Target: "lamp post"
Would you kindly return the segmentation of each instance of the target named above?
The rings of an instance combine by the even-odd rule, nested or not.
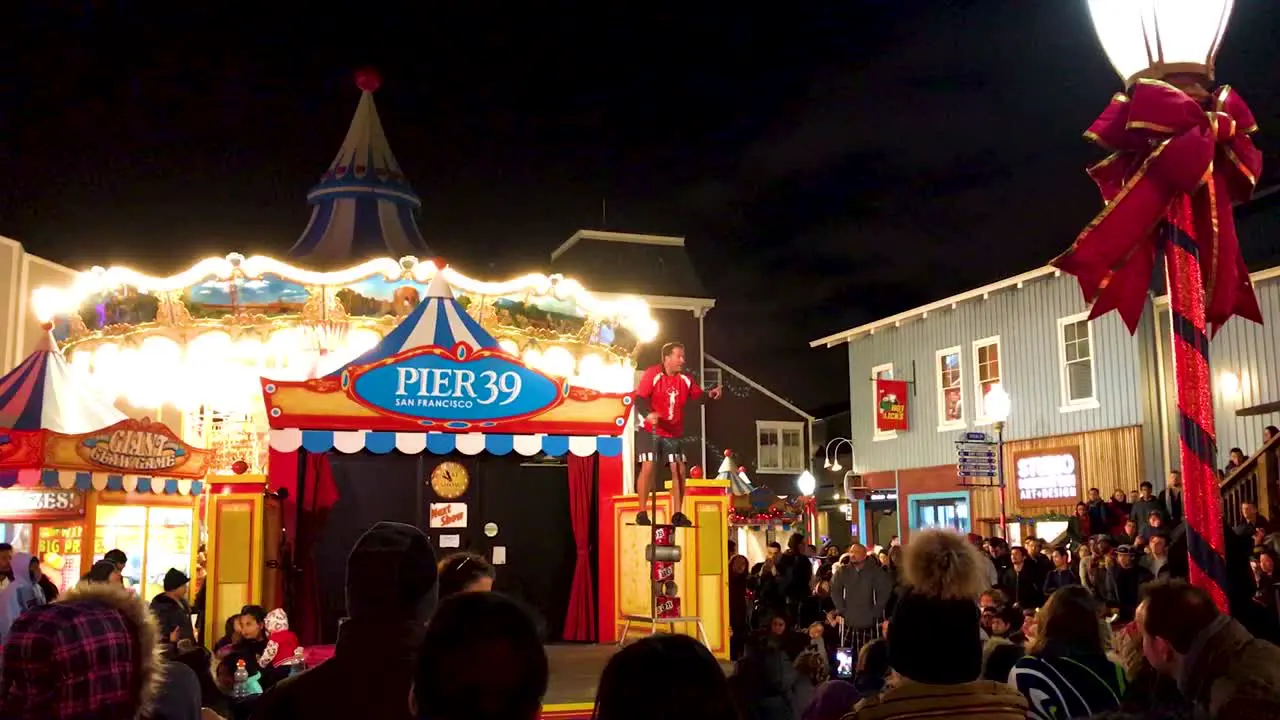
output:
[[[1006,507],[1006,482],[1004,468],[1003,441],[1003,430],[1011,409],[1011,399],[1000,383],[994,383],[983,398],[984,413],[987,418],[993,421],[993,425],[996,435],[997,469],[997,483],[999,491],[999,498],[1001,537],[1007,541],[1009,537]]]
[[[851,464],[855,464],[853,460],[855,452],[851,439],[846,437],[837,437],[828,441],[825,447],[824,469],[828,469],[838,472],[843,469],[838,460],[838,454],[842,442],[849,445],[851,456]],[[832,445],[835,445],[836,460],[832,461]]]
[[[1107,206],[1052,265],[1077,277],[1094,317],[1116,309],[1133,332],[1137,327],[1158,253],[1163,250],[1169,297],[1181,446],[1180,452],[1185,518],[1192,582],[1207,591],[1224,611],[1226,570],[1221,500],[1215,474],[1216,438],[1208,357],[1209,325],[1219,327],[1235,315],[1262,323],[1261,313],[1236,239],[1232,204],[1248,200],[1261,173],[1261,155],[1248,137],[1257,128],[1248,106],[1228,87],[1214,88],[1214,66],[1234,0],[1089,0],[1088,6],[1098,38],[1130,93],[1115,97],[1085,137],[1115,153],[1089,170],[1102,191]]]
[[[817,485],[816,477],[808,470],[804,470],[797,478],[797,487],[804,499],[804,509],[806,517],[805,526],[806,533],[811,542],[815,542],[817,526],[815,493]]]

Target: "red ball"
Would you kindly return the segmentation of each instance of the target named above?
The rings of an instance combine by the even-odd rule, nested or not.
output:
[[[726,449],[723,453],[725,457],[731,457],[732,452],[730,449]]]
[[[356,72],[355,79],[357,87],[364,92],[375,92],[380,86],[382,80],[380,74],[375,70],[371,68],[365,68]]]
[[[740,466],[737,470],[738,473],[745,473],[745,468],[744,466]]]
[[[248,471],[249,467],[248,463],[243,460],[236,460],[231,467],[233,473],[240,475],[244,474]]]
[[[690,470],[689,475],[692,479],[698,479],[702,478],[703,474],[701,467],[697,466],[693,466]]]

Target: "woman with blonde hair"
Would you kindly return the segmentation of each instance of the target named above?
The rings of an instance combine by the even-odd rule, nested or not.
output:
[[[1067,720],[1071,718],[1087,718],[1097,713],[1118,710],[1126,691],[1127,679],[1124,670],[1107,657],[1108,634],[1099,604],[1088,590],[1080,586],[1067,586],[1054,592],[1038,615],[1038,631],[1034,641],[1029,644],[1027,656],[1016,662],[1008,680],[1028,700],[1030,707],[1027,717],[1033,720]]]

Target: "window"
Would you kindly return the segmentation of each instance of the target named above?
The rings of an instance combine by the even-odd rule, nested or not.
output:
[[[757,471],[767,473],[799,473],[806,469],[806,451],[804,445],[804,422],[757,421]]]
[[[720,368],[707,367],[703,370],[702,377],[702,386],[704,390],[708,390],[722,383],[722,373]]]
[[[936,355],[935,370],[938,381],[938,415],[939,419],[938,430],[942,431],[965,427],[964,418],[961,369],[961,349],[959,346],[937,351]]]
[[[871,426],[873,430],[873,441],[878,441],[896,438],[896,430],[882,431],[878,429],[877,393],[875,381],[881,379],[894,379],[892,362],[875,366],[872,369],[870,404],[872,415]]]
[[[964,499],[940,499],[936,500],[921,500],[914,503],[916,514],[915,520],[916,524],[915,529],[949,529],[962,532],[967,532],[969,527],[968,516],[968,501]]]
[[[1095,390],[1095,377],[1091,331],[1088,313],[1058,319],[1062,398],[1062,412],[1094,408],[1098,407]]]
[[[985,406],[984,399],[993,385],[1002,383],[1001,359],[1001,348],[999,336],[995,336],[977,341],[973,344],[974,352],[974,358],[976,418],[981,425],[992,422],[985,417]]]

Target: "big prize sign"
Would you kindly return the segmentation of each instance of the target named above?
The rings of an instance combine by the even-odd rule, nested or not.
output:
[[[348,395],[361,404],[379,411],[430,424],[440,423],[449,427],[492,426],[499,423],[533,417],[563,402],[568,392],[566,384],[527,367],[517,359],[502,352],[472,349],[464,344],[452,350],[429,346],[407,354],[400,354],[369,365],[350,368],[343,374],[342,383]]]

